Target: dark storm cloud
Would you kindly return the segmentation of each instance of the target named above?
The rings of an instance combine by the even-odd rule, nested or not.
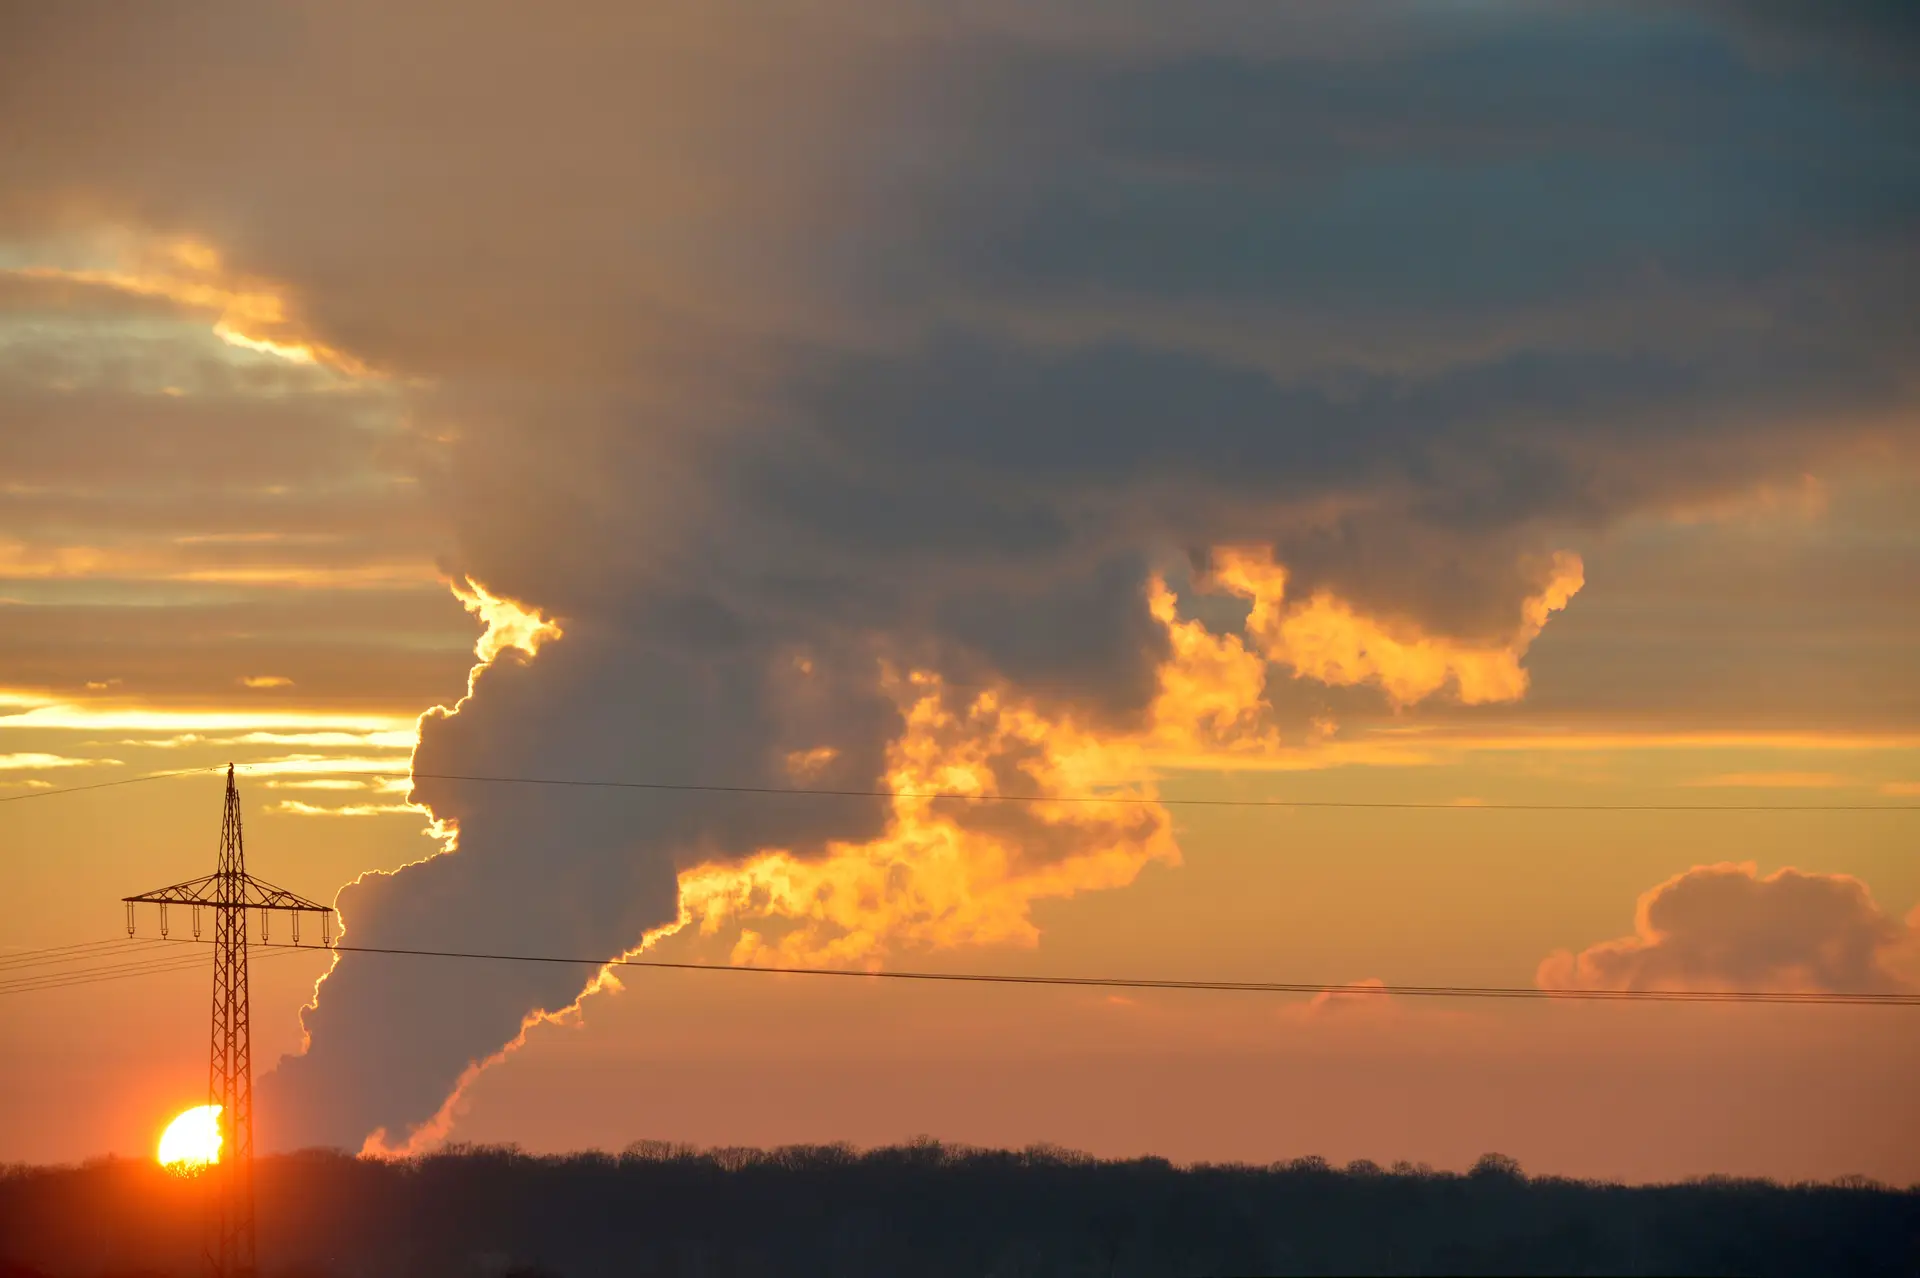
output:
[[[0,235],[30,245],[97,221],[215,241],[240,271],[285,283],[303,330],[391,375],[423,442],[418,467],[446,533],[446,565],[558,617],[567,638],[484,673],[460,714],[425,723],[419,772],[651,777],[787,785],[792,752],[834,751],[816,785],[873,787],[901,720],[875,676],[879,660],[931,663],[963,683],[1004,677],[1110,723],[1141,709],[1165,641],[1145,613],[1145,581],[1222,541],[1268,543],[1295,574],[1396,622],[1465,636],[1512,633],[1547,555],[1628,517],[1679,509],[1869,454],[1895,469],[1912,465],[1916,86],[1837,54],[1768,61],[1724,14],[1484,5],[1469,13],[1299,5],[907,7],[843,3],[658,5],[543,20],[510,5],[446,15],[394,5],[37,11],[0,48],[0,134],[10,165]],[[521,949],[612,954],[673,917],[675,867],[778,845],[801,855],[877,833],[875,808],[676,800],[633,806],[422,781],[419,796],[460,827],[459,851],[349,889],[342,902],[355,941],[416,946],[510,933]],[[310,1018],[314,1046],[262,1087],[283,1137],[347,1143],[429,1121],[469,1067],[512,1039],[526,1014],[570,1002],[578,981],[529,973],[449,991],[443,975],[366,968],[347,955]]]
[[[1141,606],[1141,584],[1150,568],[1141,556],[1118,556],[1056,582],[1023,592],[1000,589],[956,590],[938,604],[935,620],[940,630],[981,657],[985,674],[999,673],[1019,686],[1037,688],[1043,701],[1064,698],[1104,713],[1125,717],[1143,708],[1157,690],[1153,674],[1169,650],[1164,631]]]
[[[1773,62],[1844,58],[1865,69],[1887,75],[1910,77],[1920,71],[1920,10],[1902,0],[1861,0],[1840,6],[1815,0],[1688,0],[1687,7],[1747,35],[1758,51]]]
[[[1159,539],[1162,544],[1271,541],[1310,584],[1459,633],[1491,633],[1512,626],[1512,606],[1530,585],[1516,555],[1630,512],[1729,490],[1815,462],[1879,432],[1873,410],[1903,392],[1890,350],[1828,351],[1790,321],[1749,337],[1747,347],[1691,358],[1656,351],[1559,350],[1523,352],[1422,377],[1356,374],[1328,384],[1294,383],[1204,354],[1120,342],[1057,349],[945,335],[912,352],[840,361],[806,401],[814,448],[781,450],[749,478],[747,508],[772,512],[834,556],[868,557],[882,576],[899,563],[1029,560]],[[1827,433],[1806,430],[1809,417],[1827,417]]]
[[[839,553],[1083,555],[1104,537],[1275,541],[1295,570],[1375,609],[1469,634],[1499,629],[1530,583],[1517,558],[1629,513],[1720,494],[1884,437],[1886,407],[1911,401],[1903,354],[1915,338],[1913,232],[1920,209],[1920,168],[1909,155],[1919,101],[1910,82],[1860,79],[1830,65],[1763,68],[1709,25],[1586,12],[1343,59],[1179,51],[1131,59],[1030,50],[993,72],[992,144],[961,146],[917,224],[905,277],[977,303],[968,320],[933,329],[918,346],[829,359],[804,399],[824,460],[773,452],[755,496]],[[1375,328],[1462,349],[1433,367],[1378,372],[1357,349]],[[1221,327],[1315,328],[1295,350]],[[1036,336],[1029,317],[1054,310],[1070,317]],[[1300,513],[1333,499],[1345,509],[1330,519]],[[1224,306],[1225,324],[1196,318]]]
[[[964,235],[932,238],[976,275],[1022,299],[1073,288],[1173,302],[1201,298],[1309,305],[1323,312],[1432,310],[1459,324],[1521,305],[1566,308],[1658,273],[1702,287],[1770,278],[1839,238],[1902,241],[1920,204],[1920,177],[1910,160],[1917,108],[1911,81],[1853,77],[1829,64],[1761,67],[1706,25],[1577,12],[1516,19],[1477,38],[1357,62],[1210,52],[1114,63],[1056,53],[1001,83],[1006,118],[1026,124],[1005,148],[965,151],[954,186],[987,185],[992,198],[953,201],[970,218]]]

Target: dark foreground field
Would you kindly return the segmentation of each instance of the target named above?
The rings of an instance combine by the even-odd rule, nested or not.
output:
[[[1445,1273],[1912,1275],[1920,1272],[1920,1189],[1718,1181],[1637,1188],[1528,1177],[1494,1155],[1466,1176],[1358,1165],[1339,1172],[1314,1159],[1280,1165],[1175,1167],[1157,1160],[1103,1162],[1057,1151],[989,1152],[920,1144],[860,1153],[836,1147],[699,1152],[642,1144],[618,1156],[532,1157],[512,1150],[468,1149],[392,1164],[319,1151],[264,1160],[259,1167],[260,1244],[263,1276],[508,1275],[1119,1275]],[[111,1160],[73,1168],[15,1168],[0,1176],[0,1275],[197,1275],[196,1188],[142,1161]]]

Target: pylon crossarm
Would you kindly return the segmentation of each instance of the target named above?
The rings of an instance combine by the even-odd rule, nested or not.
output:
[[[317,903],[285,889],[248,875],[243,880],[243,886],[249,898],[249,904],[259,907],[298,912],[331,913],[332,907]]]
[[[208,875],[200,878],[122,899],[129,903],[183,904],[211,905],[220,903],[217,899],[219,891],[221,875]]]
[[[127,903],[182,904],[216,907],[235,907],[273,909],[294,912],[333,913],[331,908],[249,875],[239,878],[237,893],[226,893],[228,876],[210,875],[183,883],[122,899]]]

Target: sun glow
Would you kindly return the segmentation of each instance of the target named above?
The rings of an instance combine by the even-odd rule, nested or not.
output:
[[[179,1174],[189,1174],[219,1161],[222,1142],[219,1120],[220,1106],[207,1105],[191,1108],[181,1113],[168,1125],[159,1143],[156,1160],[163,1166]]]

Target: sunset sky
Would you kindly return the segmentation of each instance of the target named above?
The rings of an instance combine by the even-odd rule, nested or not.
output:
[[[1920,1009],[1417,999],[1340,990],[1358,984],[1920,993],[1920,22],[1900,3],[1288,3],[1019,0],[426,7],[344,0],[304,5],[13,6],[0,21],[0,955],[124,936],[121,897],[212,870],[226,762],[237,763],[253,872],[338,908],[355,944],[710,963],[1297,982],[1331,987],[1318,997],[834,981],[774,974],[632,970],[581,997],[592,970],[388,956],[269,953],[254,960],[260,1146],[427,1150],[449,1139],[558,1149],[907,1139],[1263,1162],[1308,1155],[1461,1168],[1494,1149],[1534,1171],[1647,1180],[1716,1173],[1920,1181]],[[208,969],[73,986],[0,992],[0,1162],[148,1153],[171,1116],[206,1099]],[[415,773],[887,793],[836,797],[408,781]],[[965,805],[910,797],[929,790],[1050,799]],[[194,775],[37,798],[37,792],[191,769]],[[1375,806],[1179,806],[1184,797]]]

